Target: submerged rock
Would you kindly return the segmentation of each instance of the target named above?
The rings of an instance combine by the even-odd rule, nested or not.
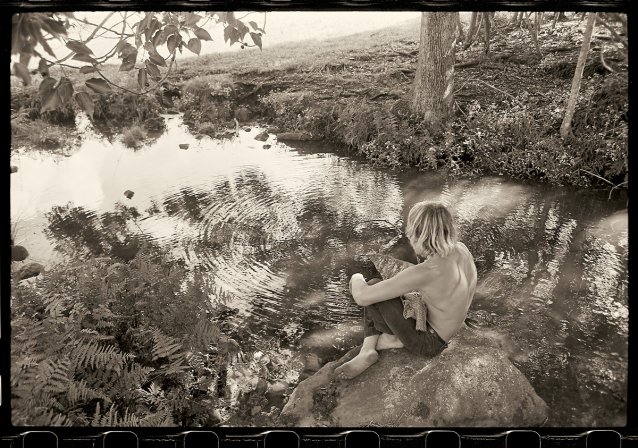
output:
[[[12,261],[22,261],[26,259],[29,255],[29,253],[25,247],[18,245],[14,245],[16,246],[11,246],[11,257]]]
[[[464,327],[441,354],[431,359],[411,355],[404,349],[387,350],[380,353],[379,361],[353,380],[340,380],[335,378],[334,369],[353,358],[359,351],[358,346],[339,359],[327,364],[315,374],[300,383],[290,397],[280,416],[281,424],[293,426],[378,426],[424,427],[483,426],[505,427],[520,426],[538,426],[546,420],[548,409],[546,404],[536,393],[526,378],[509,360],[503,350],[481,332]]]
[[[261,141],[265,141],[268,139],[269,135],[267,131],[262,131],[254,137],[257,140]]]
[[[308,141],[313,140],[313,136],[307,132],[282,132],[277,134],[276,135],[278,141]]]
[[[38,263],[31,263],[25,266],[24,266],[18,270],[17,275],[19,281],[22,280],[34,277],[40,274],[44,271],[44,266]]]

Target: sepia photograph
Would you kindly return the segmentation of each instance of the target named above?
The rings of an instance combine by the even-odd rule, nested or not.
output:
[[[627,425],[628,351],[628,14],[597,11],[130,11],[18,12],[11,17],[10,156],[10,389],[11,424],[20,427],[131,427],[528,428],[621,427]]]

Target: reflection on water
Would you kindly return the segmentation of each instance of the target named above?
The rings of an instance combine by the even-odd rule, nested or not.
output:
[[[32,260],[51,264],[72,257],[112,255],[126,260],[135,255],[140,239],[151,239],[207,271],[209,280],[228,295],[235,329],[247,338],[276,337],[284,347],[324,338],[315,335],[347,334],[347,326],[360,320],[360,310],[348,297],[346,285],[355,255],[375,250],[395,237],[413,203],[426,199],[441,200],[453,209],[462,238],[477,260],[479,283],[473,308],[496,316],[497,330],[508,336],[510,356],[552,408],[549,425],[624,425],[626,405],[627,335],[627,217],[624,201],[608,202],[604,196],[593,193],[509,181],[499,177],[449,181],[437,175],[413,172],[401,173],[376,169],[358,161],[327,152],[332,148],[293,148],[271,141],[269,150],[253,138],[258,128],[227,141],[197,140],[182,127],[179,117],[168,117],[168,131],[148,146],[135,151],[90,134],[68,158],[35,152],[14,153],[11,162],[21,168],[11,178],[12,219],[17,243],[27,246]],[[122,195],[128,188],[136,193],[130,200]],[[178,143],[190,143],[188,151],[178,149]]]

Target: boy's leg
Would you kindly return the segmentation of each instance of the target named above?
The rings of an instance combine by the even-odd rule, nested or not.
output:
[[[413,319],[405,319],[403,316],[403,304],[399,298],[381,302],[371,305],[381,316],[393,335],[411,352],[424,355],[432,356],[440,351],[444,344],[437,335],[428,331],[420,331],[416,330],[416,321]],[[386,340],[379,340],[382,345]]]
[[[335,369],[336,375],[341,378],[351,379],[359,375],[378,360],[378,354],[375,348],[379,337],[378,333],[364,338],[363,344],[358,355],[348,362]]]

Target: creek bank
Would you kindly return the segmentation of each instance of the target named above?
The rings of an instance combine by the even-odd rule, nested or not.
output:
[[[351,380],[339,380],[335,378],[334,369],[353,358],[359,352],[359,347],[354,348],[341,358],[325,365],[317,373],[301,382],[293,392],[279,417],[280,423],[287,426],[327,426],[350,427],[360,426],[443,427],[466,426],[519,427],[543,425],[548,415],[548,406],[536,393],[526,378],[508,359],[506,354],[486,332],[468,329],[464,327],[441,354],[431,359],[409,356],[404,349],[383,351],[380,355],[379,361],[359,376]]]

